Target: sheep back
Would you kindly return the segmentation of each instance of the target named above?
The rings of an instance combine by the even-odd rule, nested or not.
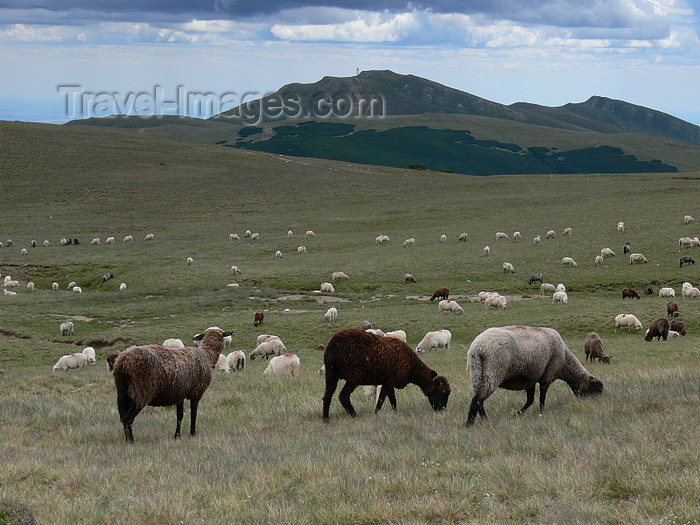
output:
[[[587,333],[584,343],[584,350],[586,363],[589,359],[592,363],[597,357],[601,362],[608,363],[610,362],[610,357],[605,352],[603,342],[599,335],[594,332]]]

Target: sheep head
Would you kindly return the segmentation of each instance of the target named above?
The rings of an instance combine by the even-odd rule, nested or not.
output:
[[[451,391],[451,388],[446,377],[442,375],[438,375],[434,370],[431,370],[432,382],[432,386],[428,393],[426,394],[434,411],[439,411],[446,408]]]
[[[589,377],[577,386],[571,386],[573,393],[577,396],[586,396],[595,394],[599,394],[603,392],[603,383],[599,380],[593,376],[589,376]]]

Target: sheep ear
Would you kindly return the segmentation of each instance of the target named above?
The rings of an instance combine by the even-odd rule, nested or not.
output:
[[[231,336],[234,332],[234,330],[230,330],[232,331],[224,332],[223,335],[225,337]]]
[[[431,378],[435,378],[438,374],[437,373],[435,370],[431,370]]]
[[[193,338],[194,341],[201,341],[203,339],[204,335],[203,333],[199,333],[201,334],[196,334]]]

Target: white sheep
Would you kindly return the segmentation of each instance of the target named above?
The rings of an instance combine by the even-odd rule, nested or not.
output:
[[[620,234],[624,233],[625,229],[625,224],[623,221],[619,221],[617,227],[617,232]]]
[[[483,252],[484,256],[489,256],[490,254],[490,248],[488,245],[484,247]]]
[[[231,267],[231,273],[234,275],[241,274],[242,272],[239,268],[238,266],[234,265],[232,266]]]
[[[402,246],[403,247],[408,247],[415,246],[415,238],[409,238],[405,240]]]
[[[186,348],[185,345],[181,339],[177,338],[169,338],[163,341],[162,345],[163,347],[173,349],[182,349]]]
[[[464,311],[462,307],[455,301],[450,299],[445,300],[441,300],[438,304],[438,312],[441,313],[444,311],[448,311],[457,314],[462,314]]]
[[[333,281],[339,280],[344,281],[348,279],[348,275],[341,271],[335,271],[337,272],[333,272],[331,276]]]
[[[299,374],[300,364],[299,356],[289,353],[288,353],[274,357],[270,360],[266,369],[264,370],[263,375],[268,376],[273,376],[277,377],[288,376],[294,377]]]
[[[271,339],[261,343],[250,353],[249,358],[253,360],[258,357],[260,357],[267,360],[269,355],[279,355],[286,351],[286,348],[280,339]]]
[[[283,253],[279,250],[278,249],[275,253],[275,256],[277,259],[281,259],[283,257]]]
[[[604,257],[602,255],[598,254],[599,255],[596,255],[594,263],[597,267],[598,266],[602,265],[604,261]]]
[[[246,238],[250,238],[252,234],[250,230],[246,230],[244,234],[245,239]]]
[[[42,244],[43,244],[43,247],[48,247],[50,243],[49,240],[44,240]]]
[[[256,337],[256,344],[258,345],[264,342],[272,340],[282,340],[279,336],[271,334],[262,334]]]
[[[226,356],[222,355],[224,354],[219,354],[217,362],[215,366],[215,369],[219,371],[227,373],[231,371],[231,369],[227,360]]]
[[[513,240],[520,240],[522,239],[522,235],[521,235],[520,231],[515,231],[513,234]]]
[[[187,265],[192,265],[194,261],[192,257],[188,257],[186,260]]]
[[[545,238],[548,239],[554,239],[556,234],[554,230],[550,230],[546,233]]]
[[[127,235],[123,238],[123,242],[132,242],[133,240],[133,236],[131,235]]]
[[[690,224],[695,222],[695,219],[690,215],[686,215],[685,217],[684,215],[683,223],[686,225]]]
[[[154,239],[155,238],[153,233],[149,233],[145,236],[144,241],[153,241]]]
[[[96,353],[94,347],[90,346],[84,348],[82,352],[85,356],[89,365],[95,365],[96,363]]]
[[[384,336],[386,335],[385,332],[380,329],[368,328],[366,328],[365,331],[372,333],[379,336]]]
[[[84,369],[87,367],[88,358],[82,353],[72,353],[74,354],[65,355],[60,358],[53,367],[52,371],[75,369],[81,368]]]
[[[125,282],[121,282],[123,283],[120,283],[119,290],[121,291],[125,291],[127,288],[127,286]]]
[[[113,245],[115,242],[115,237],[111,236],[105,240],[105,244],[109,245]]]
[[[541,238],[540,235],[537,235],[533,240],[535,245],[539,244],[541,242]]]
[[[90,244],[93,245],[99,245],[101,242],[100,238],[98,237],[94,238],[93,238]]]
[[[675,291],[673,288],[669,287],[661,287],[659,291],[659,296],[660,298],[665,297],[675,297]]]
[[[8,279],[6,279],[3,284],[4,289],[11,288],[19,288],[20,284],[18,280]]]
[[[403,330],[397,329],[399,330],[395,330],[388,332],[387,332],[383,335],[386,337],[392,337],[400,340],[404,342],[407,342],[407,336],[405,331]]]
[[[637,330],[641,330],[642,326],[641,322],[632,314],[618,314],[615,318],[615,332],[622,327],[627,327],[629,330],[633,328]]]
[[[572,267],[576,267],[577,265],[576,261],[571,257],[563,257],[561,263],[562,261],[562,265]]]
[[[680,333],[678,331],[670,330],[669,330],[667,338],[678,338],[680,337]]]
[[[507,302],[506,297],[496,293],[486,297],[485,302],[484,300],[486,309],[490,309],[491,307],[503,309],[507,309]]]
[[[506,233],[502,232],[496,232],[496,239],[509,239],[509,237]]]
[[[79,286],[74,286],[72,289],[72,291],[73,293],[82,294],[82,288]]]
[[[459,242],[466,242],[468,239],[468,234],[465,232],[463,232],[459,234],[458,239]]]
[[[568,294],[565,292],[560,292],[558,291],[553,293],[552,298],[552,303],[557,303],[568,304]]]
[[[29,292],[33,292],[35,289],[35,283],[31,281],[29,281],[26,286],[27,291]]]
[[[253,241],[258,241],[260,238],[260,234],[258,233],[252,233],[250,236],[250,240]]]
[[[540,295],[549,295],[557,291],[555,286],[553,284],[549,283],[542,283],[540,287]]]
[[[3,291],[4,295],[9,296],[16,296],[17,294],[17,292],[12,291],[5,289]]]
[[[61,335],[65,336],[69,335],[73,335],[74,331],[74,325],[71,321],[67,321],[62,323],[61,323],[59,328],[61,333]]]
[[[632,253],[634,254],[630,254],[630,264],[639,263],[646,263],[648,262],[644,255],[640,253]]]
[[[440,237],[440,241],[441,243],[445,243],[447,239],[446,235],[444,234],[443,233]]]
[[[298,254],[302,254],[306,253],[307,249],[306,246],[305,246],[302,245],[297,247],[297,252]]]
[[[502,265],[504,273],[515,273],[514,266],[509,262],[503,262],[503,265]]]
[[[227,355],[226,358],[230,368],[233,371],[242,371],[245,369],[246,361],[245,353],[240,350],[235,350]]]
[[[335,307],[331,307],[325,312],[324,317],[324,319],[330,323],[334,323],[336,320],[338,312],[336,308]]]
[[[572,228],[568,227],[566,229],[565,227],[563,234],[564,236],[568,236],[572,235]]]
[[[233,241],[234,240],[240,240],[240,236],[236,233],[230,233],[229,236],[229,240]]]
[[[294,237],[293,236],[293,231],[291,230],[290,229],[287,233],[287,237],[290,238]]]
[[[683,296],[684,297],[693,299],[700,298],[700,290],[696,287],[691,287],[683,290],[682,294]]]
[[[500,295],[496,292],[488,291],[481,291],[478,293],[479,301],[480,302],[485,302],[488,297],[494,295]]]
[[[58,291],[59,289],[59,284],[57,282],[53,282],[52,285],[52,290],[54,291]]]
[[[22,248],[22,250],[20,252],[21,255],[26,255],[28,254],[28,250],[27,252],[26,248]]]
[[[315,234],[314,231],[310,230],[307,230],[305,233],[305,237],[308,238],[315,238]]]
[[[437,349],[443,347],[448,350],[450,349],[452,335],[450,331],[445,329],[427,332],[419,343],[416,348],[416,352],[421,353],[433,349]]]
[[[611,257],[615,256],[615,253],[608,247],[601,249],[600,254],[603,257]]]
[[[561,292],[566,292],[566,288],[564,284],[560,283],[556,286],[556,291]]]
[[[320,291],[322,292],[329,293],[334,293],[335,291],[334,287],[333,286],[330,282],[323,282],[320,287]]]

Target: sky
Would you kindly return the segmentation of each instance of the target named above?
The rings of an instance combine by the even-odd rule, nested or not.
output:
[[[555,107],[598,95],[656,109],[700,126],[700,0],[214,0],[0,0],[0,119],[61,123],[73,119],[119,112],[144,115],[174,113],[206,116],[220,105],[258,98],[292,82],[312,83],[326,76],[348,77],[364,70],[386,70],[420,76],[501,104],[526,102]],[[197,106],[187,102],[192,94],[208,94],[212,106]]]

